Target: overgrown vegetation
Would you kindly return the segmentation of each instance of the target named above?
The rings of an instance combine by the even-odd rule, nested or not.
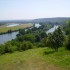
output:
[[[67,21],[67,25],[65,27],[64,25],[64,30],[66,34],[67,38],[66,49],[70,50],[70,21]]]
[[[20,29],[19,31],[19,35],[18,33],[17,38],[4,44],[1,44],[0,47],[0,55],[1,55],[3,56],[0,56],[0,69],[3,70],[24,70],[22,69],[27,70],[35,69],[42,70],[53,70],[51,69],[56,70],[70,70],[70,62],[69,64],[70,60],[70,22],[66,23],[65,22],[66,26],[65,24],[63,28],[59,26],[56,30],[52,33],[47,34],[46,31],[47,30],[50,28],[48,27],[47,28],[47,24],[45,24],[39,23],[42,25],[38,28],[34,27],[25,29]],[[50,29],[52,26],[51,24]],[[3,55],[1,54],[5,54],[6,55]],[[50,25],[48,23],[48,25],[48,26]],[[7,52],[9,54],[6,54]]]
[[[47,42],[48,46],[49,46],[54,49],[57,50],[58,50],[58,48],[63,46],[63,43],[65,39],[65,36],[61,28],[60,27],[54,31],[53,34],[49,34],[48,37],[48,41]]]
[[[67,26],[64,27],[64,32],[63,29],[60,27],[59,27],[52,33],[47,34],[46,31],[48,29],[49,29],[48,25],[49,27],[50,25],[50,29],[53,25],[45,24],[40,23],[41,26],[39,28],[35,27],[24,29],[20,29],[19,31],[19,35],[18,33],[17,38],[4,44],[5,45],[0,45],[0,54],[9,53],[7,52],[11,53],[15,51],[23,51],[34,48],[44,47],[48,47],[54,49],[56,51],[58,51],[58,48],[63,46],[65,41],[66,41],[65,48],[69,50],[70,49],[69,44],[70,46],[70,32],[69,34],[70,26],[70,22],[68,22]]]

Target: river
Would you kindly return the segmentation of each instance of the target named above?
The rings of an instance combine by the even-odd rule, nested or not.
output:
[[[58,27],[58,25],[54,25],[54,27],[45,32],[48,33],[46,34],[54,32]]]
[[[0,44],[2,44],[8,41],[12,41],[11,40],[16,38],[16,35],[20,32],[18,31],[16,32],[15,32],[4,34],[0,35]]]
[[[20,32],[18,31],[16,32],[15,32],[4,34],[0,35],[0,44],[3,44],[8,41],[12,41],[11,40],[16,38],[16,35]],[[47,31],[46,32],[46,33],[50,33],[54,31],[54,30],[58,28],[58,26],[54,25],[55,26]],[[39,25],[38,24],[38,26],[39,26]]]

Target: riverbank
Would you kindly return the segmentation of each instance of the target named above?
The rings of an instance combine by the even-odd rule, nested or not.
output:
[[[5,34],[9,32],[10,29],[12,33],[13,32],[20,30],[19,29],[31,27],[34,25],[30,23],[27,24],[19,24],[18,26],[10,27],[5,26],[7,25],[0,26],[0,34]]]
[[[4,44],[5,42],[7,42],[7,41],[11,41],[12,39],[15,39],[17,34],[19,34],[19,31],[18,30],[13,30],[12,32],[10,31],[5,33],[5,32],[0,34],[0,44]],[[27,27],[22,29],[30,28],[34,26]],[[56,25],[52,27],[54,31],[55,29],[54,27],[56,27]],[[38,24],[38,26],[36,27],[41,26]],[[47,32],[48,30],[44,30],[45,31]],[[50,32],[50,29],[49,29],[49,32]],[[36,31],[39,32],[39,30]],[[24,24],[23,24],[24,25]],[[25,25],[26,25],[26,24]],[[28,24],[27,24],[28,25]],[[43,30],[43,29],[42,29]],[[24,30],[23,30],[24,31]]]

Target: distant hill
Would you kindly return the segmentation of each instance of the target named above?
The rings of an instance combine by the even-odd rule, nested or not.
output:
[[[59,17],[55,18],[41,18],[29,20],[4,20],[0,21],[0,24],[5,23],[35,23],[46,22],[46,23],[49,22],[55,23],[56,22],[60,23],[64,23],[65,21],[70,20],[70,17]]]
[[[70,20],[70,18],[63,18],[57,17],[59,18],[46,18],[34,19],[33,22],[53,22],[51,23],[56,22],[60,22],[58,23],[64,22],[68,20]]]

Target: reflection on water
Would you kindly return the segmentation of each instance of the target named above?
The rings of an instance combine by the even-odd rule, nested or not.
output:
[[[35,27],[39,28],[41,26],[38,22],[37,24],[36,22]]]
[[[58,26],[59,25],[56,26],[55,24],[55,26],[47,31],[46,32],[47,34],[50,33],[54,32],[56,28],[57,30]]]
[[[18,32],[7,33],[7,34],[0,35],[0,44],[2,44],[8,41],[12,41],[11,40],[16,38],[16,35],[20,32],[16,31]]]
[[[7,25],[7,27],[13,27],[18,25],[20,24],[16,24],[15,23]]]
[[[0,36],[0,44],[2,44],[8,41],[12,41],[11,40],[16,38],[16,35],[20,32],[18,31],[16,32],[9,33],[1,35]],[[50,33],[54,31],[56,31],[54,30],[58,28],[59,27],[55,25],[55,26],[47,31],[46,32],[46,33]],[[42,26],[40,24],[36,24],[36,27]]]

